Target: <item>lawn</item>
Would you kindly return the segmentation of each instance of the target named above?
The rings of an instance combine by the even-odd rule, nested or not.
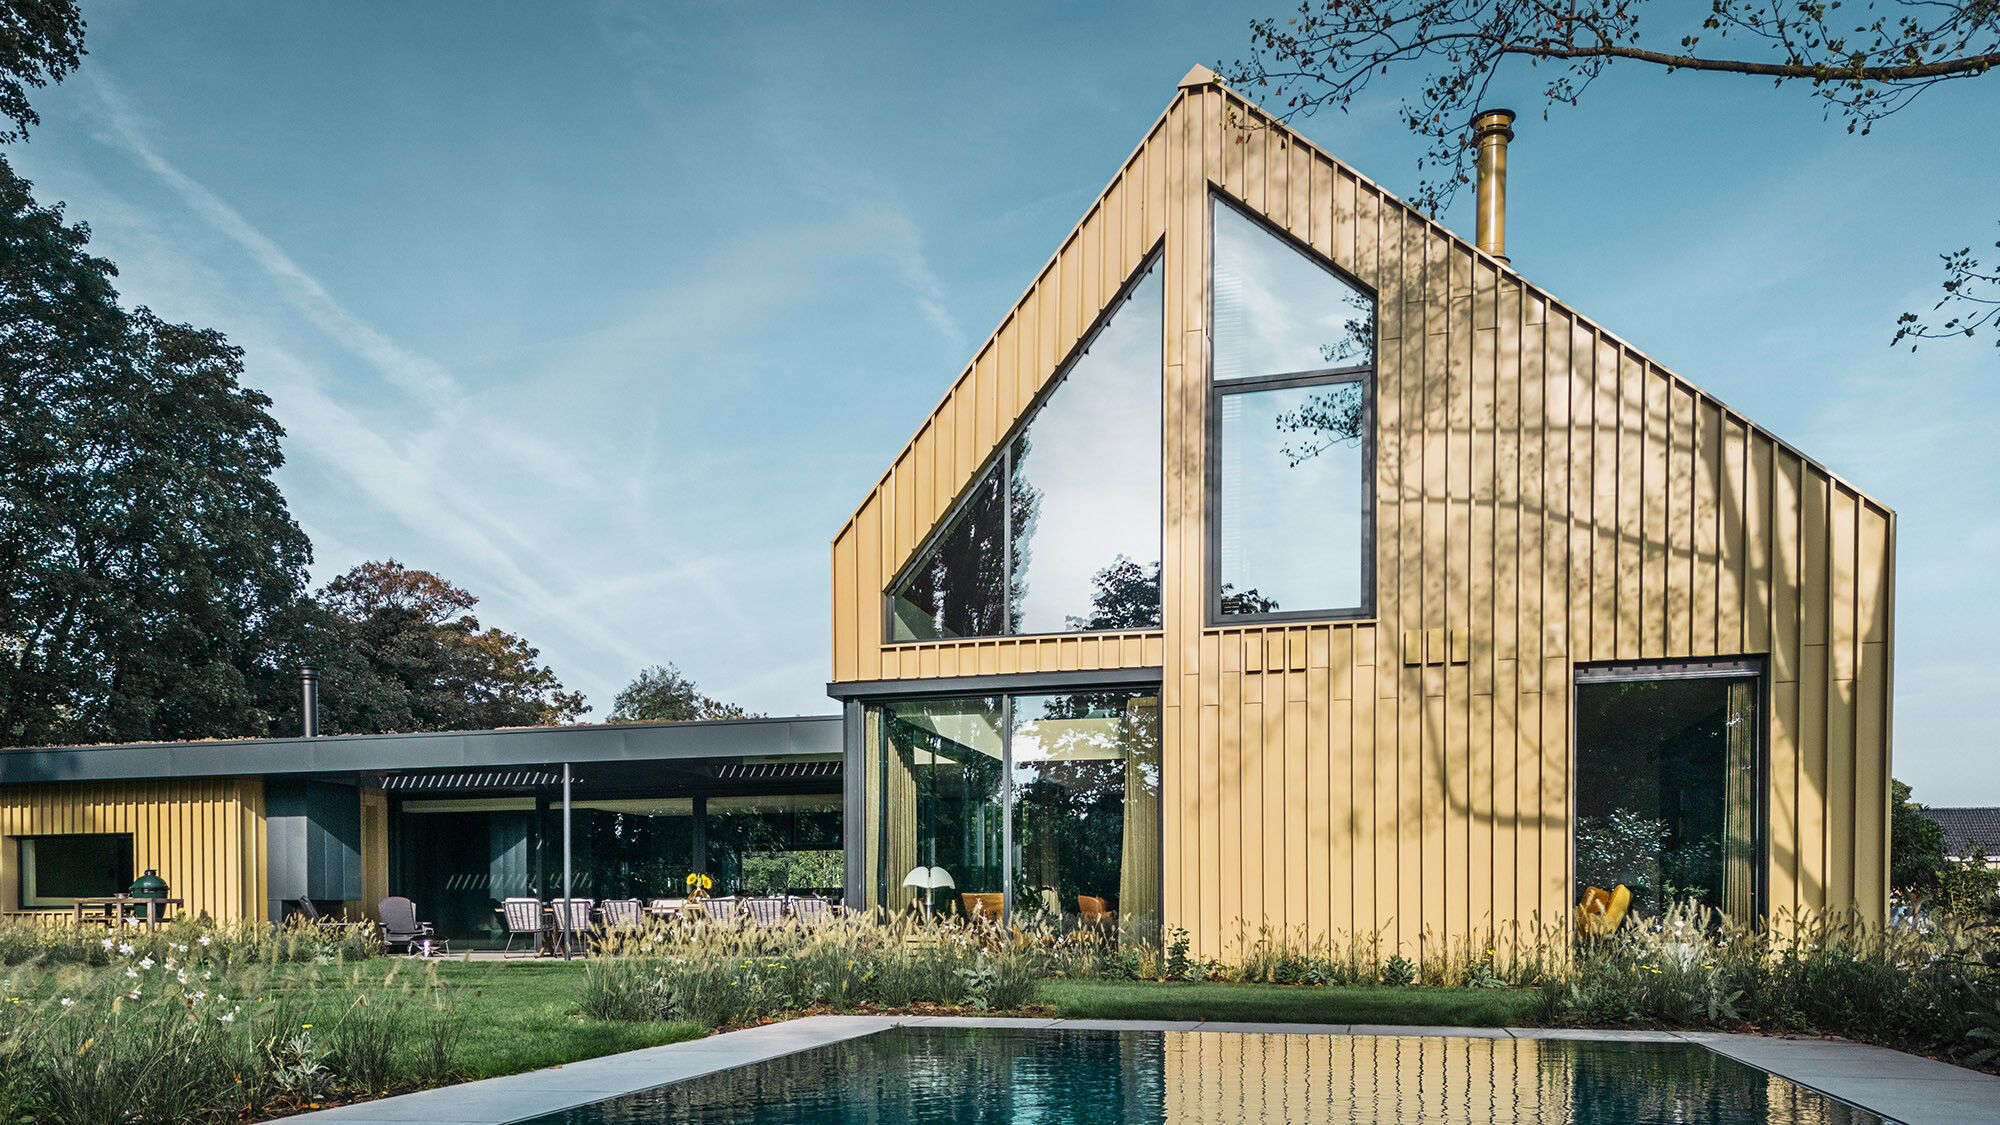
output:
[[[1058,1016],[1068,1018],[1231,1021],[1250,1022],[1448,1026],[1520,1026],[1531,1021],[1540,996],[1532,990],[1505,989],[1354,986],[1304,987],[1248,984],[1171,983],[1097,980],[1050,980],[1039,985],[1038,1000],[1055,1008]]]
[[[426,963],[400,958],[386,958],[348,967],[347,973],[361,972],[364,983],[378,986],[393,971],[395,984],[416,983],[420,988],[427,968],[434,966],[441,981],[452,989],[459,1031],[454,1060],[472,1077],[497,1076],[629,1050],[704,1037],[708,1030],[693,1023],[673,1022],[628,1023],[586,1019],[577,1013],[584,968],[583,961],[468,962],[447,960]],[[303,969],[288,965],[279,978],[296,977]]]

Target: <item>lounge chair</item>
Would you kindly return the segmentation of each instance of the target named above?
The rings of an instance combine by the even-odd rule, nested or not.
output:
[[[405,897],[391,896],[381,900],[378,906],[378,914],[381,920],[385,952],[400,944],[409,953],[421,952],[426,955],[448,951],[448,942],[435,936],[434,927],[429,923],[418,920],[415,904]]]
[[[503,949],[503,957],[511,953],[514,941],[520,936],[530,935],[533,941],[532,954],[538,956],[542,951],[546,925],[544,920],[542,902],[537,898],[517,898],[504,899],[501,909],[508,931],[507,945]]]

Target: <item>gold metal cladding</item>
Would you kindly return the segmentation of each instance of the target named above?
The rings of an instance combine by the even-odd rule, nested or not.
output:
[[[1511,125],[1516,115],[1509,109],[1494,109],[1480,113],[1472,122],[1473,142],[1477,149],[1477,244],[1481,250],[1504,262],[1508,260],[1505,249],[1506,173],[1507,145],[1514,135]]]

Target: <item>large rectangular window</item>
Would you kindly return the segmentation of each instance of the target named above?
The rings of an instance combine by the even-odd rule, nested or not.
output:
[[[911,701],[878,705],[869,724],[877,739],[870,826],[877,839],[876,901],[898,913],[927,900],[942,914],[968,914],[968,903],[991,903],[1019,920],[1060,927],[1109,913],[1132,940],[1157,941],[1160,902],[1158,698],[1155,694],[1116,690],[1067,694]]]
[[[77,834],[23,837],[17,840],[20,903],[23,909],[70,907],[78,898],[105,897],[128,891],[134,878],[133,836],[115,832],[111,834]]]
[[[1758,669],[1736,661],[1660,669],[1644,666],[1579,668],[1575,700],[1576,769],[1575,900],[1591,885],[1608,891],[1621,883],[1633,892],[1633,909],[1655,916],[1675,903],[1692,901],[1748,925],[1758,914],[1761,752]]]
[[[1373,299],[1353,283],[1218,198],[1214,204],[1212,400],[1214,464],[1211,473],[1212,581],[1208,611],[1212,622],[1278,617],[1356,616],[1368,612],[1371,600],[1372,393],[1376,331]]]

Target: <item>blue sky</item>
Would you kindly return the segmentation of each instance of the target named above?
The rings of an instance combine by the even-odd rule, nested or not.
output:
[[[391,4],[105,3],[90,4],[89,57],[77,77],[36,99],[44,125],[8,154],[44,200],[63,199],[119,268],[127,300],[229,335],[290,433],[281,484],[317,549],[316,581],[375,557],[435,570],[482,596],[481,620],[526,635],[599,712],[642,665],[672,660],[712,694],[772,713],[828,712],[828,539],[1165,104],[1188,66],[1242,55],[1247,20],[1280,4],[800,6],[765,3]],[[1932,90],[1866,138],[1851,137],[1802,92],[1627,67],[1543,122],[1526,84],[1501,93],[1524,113],[1511,156],[1510,253],[1525,274],[1900,511],[1895,771],[1932,803],[2000,803],[1996,563],[2000,563],[2000,353],[1987,341],[1889,349],[1894,316],[1935,301],[1938,252],[1998,237],[2000,75]],[[1306,134],[1393,191],[1413,195],[1420,144],[1397,126],[1394,86],[1352,111],[1303,120]],[[1469,232],[1469,200],[1444,217]]]

